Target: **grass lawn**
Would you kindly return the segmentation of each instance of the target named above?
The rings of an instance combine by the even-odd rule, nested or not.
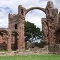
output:
[[[36,55],[24,56],[12,56],[6,57],[8,56],[2,57],[0,57],[0,60],[60,60],[60,55],[55,55],[52,54],[48,55]]]

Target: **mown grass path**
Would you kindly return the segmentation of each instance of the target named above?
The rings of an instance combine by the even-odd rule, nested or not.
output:
[[[60,55],[49,54],[47,55],[35,55],[23,56],[3,56],[5,57],[1,56],[0,59],[1,60],[60,60]]]

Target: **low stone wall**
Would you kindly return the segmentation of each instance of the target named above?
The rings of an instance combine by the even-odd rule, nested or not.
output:
[[[36,48],[32,49],[21,51],[12,51],[0,52],[0,56],[9,56],[22,55],[27,55],[40,54],[48,54],[48,50],[46,45],[45,48],[40,48],[34,47]]]
[[[32,55],[36,54],[34,55],[39,54],[51,54],[49,53],[53,54],[51,53],[56,54],[60,54],[60,45],[58,43],[57,45],[45,46],[43,47],[45,48],[40,48],[36,47],[32,49],[31,48],[28,50],[23,50],[11,51],[0,52],[0,56],[13,56],[18,55],[16,56],[20,55],[22,56],[23,55]]]

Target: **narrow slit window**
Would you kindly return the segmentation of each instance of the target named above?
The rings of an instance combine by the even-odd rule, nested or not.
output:
[[[18,27],[16,23],[15,25],[15,29],[19,28]]]
[[[21,13],[23,16],[23,9],[21,9]]]

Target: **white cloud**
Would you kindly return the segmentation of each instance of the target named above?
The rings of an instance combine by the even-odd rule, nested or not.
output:
[[[7,28],[8,26],[8,19],[6,18],[2,19],[0,21],[0,28]]]

